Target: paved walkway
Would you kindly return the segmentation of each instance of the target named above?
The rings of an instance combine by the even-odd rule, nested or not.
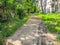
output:
[[[40,19],[36,16],[30,16],[30,19],[21,27],[11,36],[7,38],[9,39],[6,40],[6,45],[49,45],[49,44],[53,45],[54,44],[55,45],[55,36],[49,33],[47,28]]]

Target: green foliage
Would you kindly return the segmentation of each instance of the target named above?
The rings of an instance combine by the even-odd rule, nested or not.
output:
[[[22,9],[18,9],[17,11],[18,13],[16,14],[18,14],[20,19],[23,19],[25,15],[24,10]]]
[[[36,13],[40,13],[40,7],[36,6],[36,10],[35,8],[36,12]]]
[[[26,16],[26,13],[23,6],[20,4],[18,4],[16,8],[17,14],[18,14],[20,19],[21,19],[25,18],[23,17]]]
[[[3,18],[6,19],[8,18],[9,14],[7,13],[3,13]]]
[[[17,30],[18,27],[22,26],[28,20],[28,16],[25,10],[25,7],[23,6],[23,4],[21,4],[20,2],[17,2],[15,0],[5,0],[5,1],[4,0],[0,0],[0,4],[5,4],[7,6],[3,8],[4,11],[2,15],[2,17],[0,17],[1,20],[0,20],[0,45],[3,45],[3,43],[5,41],[6,37],[7,37],[11,35]],[[13,13],[11,14],[11,12]],[[14,17],[12,17],[14,15]],[[14,14],[15,14],[15,15]],[[1,21],[2,20],[2,21]],[[6,21],[7,20],[7,21]]]
[[[57,41],[59,41],[60,43],[60,34],[58,34]]]
[[[0,22],[4,23],[8,21],[9,21],[10,18],[9,13],[4,13],[0,15]]]
[[[24,5],[25,11],[26,9],[28,13],[34,12],[34,9],[36,5],[33,1],[34,0],[26,0],[22,1],[22,3],[23,7]]]
[[[16,2],[13,0],[7,0],[7,7],[10,9],[15,10],[16,6]]]
[[[4,3],[3,2],[3,0],[0,0],[0,4]]]
[[[60,18],[59,19],[60,15],[60,14],[56,14],[55,12],[55,14],[51,13],[52,14],[48,13],[50,14],[38,14],[38,16],[42,19],[43,19],[44,22],[47,27],[48,27],[49,31],[56,33],[60,31],[60,20],[59,22]]]
[[[44,23],[48,28],[51,33],[53,33],[57,34],[57,40],[60,41],[60,14],[56,13],[50,13],[46,14],[38,14],[37,16],[41,18],[44,22]]]
[[[16,17],[9,20],[9,22],[4,23],[0,23],[0,44],[2,45],[6,38],[7,37],[13,34],[17,29],[18,28],[24,24],[28,19],[28,16],[25,16],[24,19],[19,19],[17,15]]]
[[[14,0],[7,0],[7,1],[9,4],[13,4]]]
[[[36,6],[33,0],[26,0],[22,1],[24,0],[19,1],[13,0],[0,0],[0,5],[4,6],[3,9],[2,17],[0,17],[0,20],[3,20],[1,21],[0,22],[0,44],[2,45],[3,41],[4,43],[5,38],[13,34],[17,29],[19,27],[25,23],[28,19],[28,13],[29,13],[33,12],[33,14],[36,9],[35,6],[36,8]],[[14,17],[13,18],[13,16],[14,16]]]
[[[4,42],[6,37],[3,35],[2,34],[0,31],[0,45],[3,45],[3,41]]]

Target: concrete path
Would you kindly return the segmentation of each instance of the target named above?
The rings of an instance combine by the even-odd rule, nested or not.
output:
[[[49,33],[47,27],[43,24],[42,20],[41,20],[36,16],[30,16],[29,20],[21,27],[11,36],[7,38],[9,39],[6,40],[6,44],[4,45],[54,45],[52,44],[56,45],[54,44],[56,43],[54,37],[55,39],[55,36]]]

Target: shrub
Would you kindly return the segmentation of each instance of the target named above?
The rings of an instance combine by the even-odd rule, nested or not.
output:
[[[60,34],[58,34],[57,39],[57,41],[60,41]]]
[[[26,13],[23,6],[20,4],[18,4],[16,8],[17,12],[17,15],[19,15],[19,18],[21,19],[25,18],[23,17],[26,16]]]
[[[3,14],[1,14],[0,17],[0,22],[4,23],[5,22],[7,21],[7,16]]]
[[[40,13],[40,7],[36,6],[36,12],[39,13]]]
[[[23,9],[17,9],[17,14],[18,14],[20,19],[23,19],[25,15],[25,13]]]
[[[4,42],[6,37],[0,32],[0,45],[3,45]]]
[[[14,18],[13,17],[10,21],[9,19],[9,22],[4,23],[0,23],[0,45],[4,45],[3,44],[6,38],[7,37],[13,34],[17,29],[18,28],[21,26],[27,21],[28,17],[29,16],[24,17],[24,19],[20,20],[18,17],[18,16]]]

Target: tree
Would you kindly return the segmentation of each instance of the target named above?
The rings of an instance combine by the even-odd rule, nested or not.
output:
[[[60,0],[58,0],[58,11],[60,14]]]
[[[40,1],[41,5],[41,12],[43,12],[43,6],[42,3],[43,5],[42,1],[43,0]]]
[[[27,12],[30,13],[33,9],[34,11],[35,6],[34,8],[35,5],[34,0],[25,0],[21,2],[23,3],[22,4]]]

